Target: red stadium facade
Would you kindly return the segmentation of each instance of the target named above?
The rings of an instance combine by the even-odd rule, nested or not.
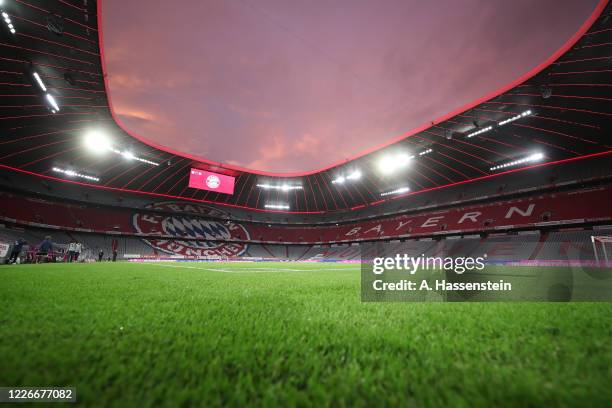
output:
[[[223,214],[220,210],[198,204],[175,202],[161,202],[148,209],[134,212],[126,209],[112,208],[100,208],[78,204],[70,204],[2,192],[3,209],[2,220],[31,226],[87,232],[107,233],[160,238],[149,242],[161,250],[167,249],[165,239],[199,240],[213,242],[256,242],[286,244],[321,244],[443,235],[464,234],[592,223],[612,222],[609,203],[612,196],[612,186],[607,186],[566,192],[542,194],[519,199],[486,203],[440,210],[418,212],[413,214],[340,225],[298,226],[222,221]],[[231,248],[230,252],[242,253],[240,248]],[[201,247],[197,245],[192,249],[196,250]]]

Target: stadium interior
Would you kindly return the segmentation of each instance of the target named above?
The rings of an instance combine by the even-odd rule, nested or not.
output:
[[[0,61],[0,255],[2,263],[70,263],[75,242],[80,244],[77,263],[136,264],[183,261],[241,261],[358,264],[363,256],[362,243],[403,243],[414,255],[467,257],[485,253],[490,264],[513,266],[612,266],[612,170],[612,6],[601,0],[587,21],[554,55],[543,56],[539,65],[511,83],[439,119],[423,118],[424,125],[355,158],[310,172],[279,174],[248,169],[158,145],[126,128],[115,113],[108,88],[101,18],[104,1],[78,1],[0,0],[3,19]],[[205,173],[207,187],[193,188],[194,171]],[[46,253],[40,245],[49,236],[54,249]],[[345,405],[356,401],[331,399],[318,402]],[[232,193],[214,191],[230,181]],[[421,402],[416,406],[435,406],[444,401]]]
[[[309,173],[280,175],[252,171],[179,153],[152,144],[121,127],[114,114],[106,88],[104,60],[98,25],[100,3],[92,2],[81,8],[61,3],[52,11],[31,3],[15,4],[12,14],[20,29],[3,43],[2,72],[3,102],[0,112],[3,127],[1,160],[4,228],[2,234],[7,240],[23,229],[34,239],[27,243],[34,248],[46,227],[59,232],[51,234],[61,251],[77,235],[91,252],[101,249],[111,253],[105,234],[121,241],[121,254],[151,256],[199,254],[202,248],[208,248],[206,254],[213,257],[217,246],[221,257],[226,241],[242,240],[245,245],[237,255],[281,259],[304,259],[292,253],[308,252],[287,245],[337,246],[373,239],[433,239],[438,241],[459,235],[478,235],[483,239],[506,232],[531,231],[543,237],[566,230],[603,228],[611,222],[609,209],[611,165],[609,71],[610,8],[603,3],[572,40],[533,71],[493,95],[403,136],[400,140],[345,163]],[[554,198],[537,206],[529,220],[508,222],[500,214],[482,215],[481,221],[450,225],[444,222],[413,232],[414,224],[400,231],[390,230],[389,220],[477,206],[498,205],[509,202],[528,203],[546,196]],[[234,195],[188,187],[187,179],[193,167],[235,178]],[[199,225],[243,225],[247,235],[233,237],[225,227],[206,233],[188,226],[191,221]],[[182,253],[156,248],[149,238],[188,240]],[[138,222],[145,213],[160,216],[160,228],[143,230]],[[592,214],[571,213],[573,194],[579,194]],[[198,218],[174,217],[172,203],[183,213],[193,212]],[[379,223],[388,227],[362,234]],[[172,222],[183,222],[185,228],[173,229]],[[363,229],[360,233],[350,233],[355,227]]]

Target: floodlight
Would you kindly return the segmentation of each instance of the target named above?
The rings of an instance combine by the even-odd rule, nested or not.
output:
[[[538,161],[544,158],[544,155],[541,153],[536,153],[528,157],[528,161]]]
[[[42,80],[37,72],[35,72],[32,74],[38,84],[42,90],[46,92],[47,89]]]
[[[53,110],[58,111],[60,110],[58,105],[55,99],[52,95],[47,93],[46,96],[47,101],[48,101],[51,106]]]
[[[267,190],[271,189],[272,190],[279,190],[286,191],[302,189],[302,185],[292,185],[286,184],[278,185],[274,185],[266,183],[260,183],[255,186]]]
[[[409,155],[405,153],[401,153],[395,155],[383,157],[379,163],[379,168],[382,173],[386,174],[390,174],[394,172],[398,169],[407,165],[409,161],[415,157],[413,155]]]
[[[467,135],[468,138],[471,138],[475,136],[489,131],[493,129],[493,127],[492,126],[488,126],[486,127],[481,129],[470,133],[470,134]]]
[[[381,193],[380,195],[383,196],[393,195],[408,192],[410,191],[410,188],[408,186],[404,186],[391,191]]]
[[[521,113],[504,120],[499,122],[498,125],[498,126],[502,126],[504,125],[512,122],[530,115],[532,114],[532,110],[528,110]]]
[[[290,206],[287,204],[282,204],[278,203],[280,204],[265,204],[265,208],[272,209],[277,209],[286,210],[290,209]]]
[[[504,169],[504,168],[517,166],[522,164],[542,160],[544,157],[544,153],[538,152],[526,157],[502,164],[494,166],[490,168],[491,171],[495,170]]]
[[[387,174],[393,172],[395,169],[393,158],[389,156],[387,156],[382,158],[378,164],[379,168],[383,173]]]
[[[353,180],[358,180],[360,179],[362,174],[360,170],[355,170],[350,174],[346,176],[346,179]]]
[[[69,169],[62,169],[57,167],[53,167],[52,170],[55,172],[64,174],[70,177],[74,177],[81,178],[93,181],[99,181],[99,178],[85,174]]]
[[[85,143],[88,148],[92,151],[101,153],[111,149],[111,145],[110,141],[103,133],[97,132],[89,132],[85,137]]]

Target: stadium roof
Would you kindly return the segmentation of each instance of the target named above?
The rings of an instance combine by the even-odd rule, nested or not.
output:
[[[74,1],[41,2],[19,1],[2,2],[3,12],[0,69],[1,105],[0,166],[6,170],[118,190],[231,205],[264,211],[321,212],[355,209],[419,192],[496,176],[531,167],[612,154],[612,143],[609,139],[612,100],[611,96],[612,22],[607,1],[601,1],[591,16],[565,45],[535,69],[507,86],[361,157],[317,172],[279,176],[220,164],[197,157],[180,154],[151,144],[123,129],[115,116],[106,92],[102,38],[99,32],[100,2],[78,3]],[[237,177],[235,192],[230,195],[188,188],[187,182],[191,166]],[[85,146],[86,137],[93,132],[104,135],[114,153],[98,154]],[[93,138],[94,148],[105,141]]]

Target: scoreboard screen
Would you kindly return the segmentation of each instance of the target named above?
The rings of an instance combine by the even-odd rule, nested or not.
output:
[[[231,195],[234,191],[235,178],[230,176],[225,175],[199,169],[191,168],[190,173],[189,182],[188,186],[192,188],[217,192]]]

